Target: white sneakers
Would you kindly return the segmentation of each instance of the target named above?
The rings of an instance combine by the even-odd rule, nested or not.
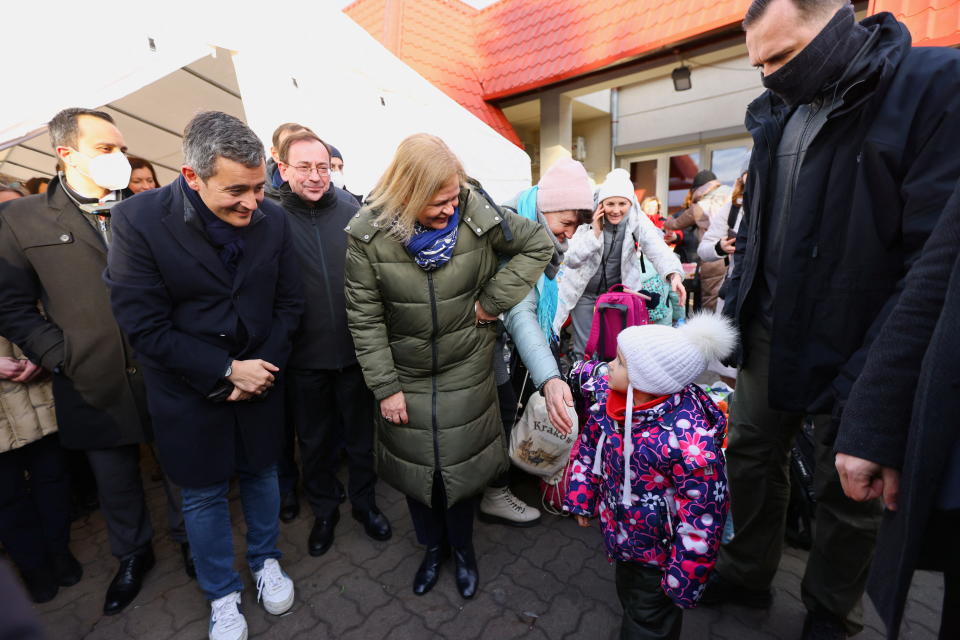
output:
[[[294,585],[292,580],[284,573],[276,559],[267,559],[261,570],[253,573],[258,595],[258,601],[262,601],[265,611],[276,616],[285,613],[292,607],[294,599]],[[242,594],[238,591],[211,602],[211,614],[208,632],[209,640],[246,640],[248,636],[248,629],[246,621],[239,608]]]
[[[272,558],[266,560],[261,570],[253,573],[258,593],[258,601],[262,601],[264,607],[267,612],[276,615],[283,614],[291,608],[294,598],[294,583],[282,570],[277,560]]]
[[[211,614],[208,632],[209,640],[246,640],[248,635],[248,628],[244,617],[239,610],[241,592],[235,592],[211,602]]]
[[[536,525],[540,519],[540,511],[528,505],[512,493],[508,487],[497,488],[487,487],[484,492],[480,507],[480,519],[485,522],[501,524],[518,527],[527,527]]]

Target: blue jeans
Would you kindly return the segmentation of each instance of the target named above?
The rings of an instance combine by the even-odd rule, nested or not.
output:
[[[198,583],[208,600],[214,600],[243,589],[239,574],[234,568],[234,551],[228,497],[230,482],[225,482],[200,488],[182,487],[183,512],[187,533],[196,567]],[[256,473],[238,471],[241,503],[247,528],[247,563],[252,571],[260,571],[266,559],[282,557],[278,547],[280,497],[276,464]]]

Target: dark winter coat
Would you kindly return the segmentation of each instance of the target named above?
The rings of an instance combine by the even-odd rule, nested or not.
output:
[[[159,189],[145,192],[113,209],[113,242],[104,278],[110,287],[111,300],[118,322],[127,332],[143,366],[161,463],[174,483],[192,488],[223,482],[233,475],[238,457],[251,470],[261,470],[277,461],[282,443],[283,374],[290,352],[291,340],[303,309],[298,262],[292,246],[286,213],[271,201],[264,201],[246,230],[244,251],[235,276],[231,275],[206,237],[202,221],[183,193],[180,180]],[[215,402],[206,398],[222,380],[228,363],[232,360],[263,359],[282,369],[266,398],[243,402]]]
[[[32,361],[55,373],[52,380],[61,444],[71,449],[102,449],[151,440],[142,372],[112,312],[108,291],[101,277],[107,262],[107,250],[101,238],[60,185],[60,178],[53,178],[46,193],[9,202],[0,215],[0,334],[17,344]],[[38,311],[37,300],[42,301],[44,312]]]
[[[538,223],[501,210],[472,186],[461,189],[459,234],[452,259],[433,273],[420,268],[402,245],[375,226],[376,213],[365,206],[345,229],[349,234],[347,258],[346,287],[349,323],[365,379],[378,401],[403,391],[410,424],[398,425],[385,422],[378,410],[376,457],[379,476],[414,500],[430,505],[435,470],[440,470],[448,504],[452,505],[483,490],[489,480],[508,466],[492,366],[496,324],[476,327],[474,305],[477,300],[489,314],[500,314],[522,301],[539,277],[553,254],[553,242]],[[506,236],[501,221],[505,214],[512,238]],[[510,260],[498,271],[499,256]]]
[[[291,190],[287,182],[277,190],[268,191],[268,196],[274,199],[287,213],[291,231],[291,241],[299,261],[304,287],[305,309],[289,361],[289,367],[301,369],[339,370],[357,363],[353,340],[348,328],[344,284],[344,274],[347,240],[345,228],[360,207],[352,195],[331,185],[329,189],[319,201],[311,206]]]
[[[889,13],[880,13],[860,23],[871,32],[870,51],[858,62],[852,63],[850,77],[837,87],[837,104],[807,150],[792,187],[793,198],[784,227],[786,240],[781,253],[773,309],[768,398],[773,409],[810,413],[839,413],[852,385],[862,369],[867,350],[902,291],[904,277],[931,232],[960,175],[960,95],[955,86],[960,73],[960,52],[947,48],[912,48],[908,30]],[[749,105],[746,124],[754,139],[743,220],[738,233],[735,265],[724,309],[745,332],[759,312],[764,229],[771,207],[767,201],[774,173],[773,160],[790,109],[769,91]]]
[[[893,639],[898,635],[905,600],[923,546],[941,547],[943,540],[925,540],[925,529],[941,487],[941,478],[958,444],[960,428],[960,249],[960,188],[948,203],[939,223],[908,276],[906,288],[873,345],[862,373],[852,390],[844,412],[837,441],[837,451],[902,470],[897,511],[886,513],[880,530],[868,590]]]

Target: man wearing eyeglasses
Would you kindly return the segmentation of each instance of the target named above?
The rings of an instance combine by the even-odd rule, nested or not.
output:
[[[330,183],[330,148],[309,129],[288,135],[280,145],[278,166],[285,183],[278,189],[267,192],[288,212],[294,247],[299,259],[304,283],[305,311],[289,363],[287,389],[287,420],[292,420],[299,438],[305,492],[316,519],[308,539],[309,554],[319,556],[330,550],[339,518],[339,485],[335,476],[338,441],[343,443],[349,471],[348,493],[354,518],[362,524],[367,535],[376,540],[388,540],[392,534],[389,522],[376,506],[373,460],[374,398],[364,381],[347,324],[344,288],[344,271],[347,239],[344,230],[359,209],[354,196]]]

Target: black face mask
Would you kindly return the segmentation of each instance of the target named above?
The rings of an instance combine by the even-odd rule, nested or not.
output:
[[[762,77],[762,85],[777,94],[789,106],[809,103],[823,90],[839,79],[845,69],[869,37],[868,30],[855,22],[852,5],[847,5],[838,11],[831,20],[811,42],[797,55],[774,73]]]

